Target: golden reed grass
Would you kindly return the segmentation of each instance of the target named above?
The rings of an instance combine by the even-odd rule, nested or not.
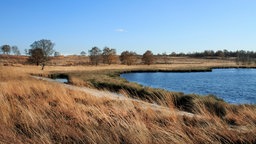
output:
[[[227,113],[224,117],[217,116],[209,112],[202,101],[196,104],[197,110],[199,116],[191,117],[178,115],[178,111],[175,112],[175,105],[169,105],[169,110],[174,112],[171,114],[152,107],[146,107],[140,102],[129,100],[121,100],[104,97],[95,97],[82,92],[70,90],[59,84],[36,80],[28,76],[28,71],[36,73],[40,71],[33,70],[34,67],[27,68],[17,67],[0,67],[0,143],[112,143],[173,143],[256,143],[256,114],[255,107],[251,106],[239,106],[225,105]]]

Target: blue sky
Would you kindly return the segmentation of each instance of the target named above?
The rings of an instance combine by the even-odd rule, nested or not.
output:
[[[190,52],[209,50],[236,50],[240,49],[249,50],[256,50],[256,0],[125,0],[42,0],[1,0],[0,25],[0,45],[6,44],[13,45],[17,45],[22,52],[26,49],[30,49],[30,44],[37,40],[44,39],[51,39],[55,44],[55,49],[63,54],[78,54],[82,51],[88,52],[93,46],[97,46],[102,49],[106,46],[114,48],[120,53],[125,50],[133,51],[142,54],[147,50],[152,50],[153,53]]]

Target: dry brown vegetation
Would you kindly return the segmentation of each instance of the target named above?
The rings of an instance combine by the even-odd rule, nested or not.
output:
[[[0,65],[6,65],[21,64],[25,64],[27,61],[28,57],[26,56],[20,56],[6,55],[0,55]]]
[[[72,73],[89,71],[90,73],[105,70],[113,70],[153,69],[180,69],[210,67],[215,66],[235,66],[230,62],[225,63],[218,61],[205,62],[205,60],[199,61],[188,60],[187,63],[178,60],[177,64],[169,65],[135,66],[125,66],[121,65],[105,66],[96,67],[92,66],[60,67],[48,66],[45,71],[41,71],[39,67],[31,66],[0,66],[0,143],[256,143],[256,110],[255,106],[249,105],[231,105],[224,102],[218,101],[213,97],[195,98],[192,107],[194,116],[184,115],[180,115],[176,101],[190,105],[190,96],[172,97],[168,92],[164,97],[169,98],[168,107],[161,107],[157,108],[144,105],[146,102],[134,101],[131,99],[120,100],[106,96],[102,97],[95,97],[83,92],[76,91],[68,89],[60,84],[37,80],[30,77],[30,74],[44,75],[46,76],[52,73],[61,72]],[[81,81],[78,77],[73,77],[76,84],[84,85],[85,81]]]
[[[212,63],[232,63],[232,65],[237,65],[233,62],[236,60],[231,58],[223,60],[217,57],[215,58],[217,59],[203,59],[197,58],[183,57],[179,56],[181,57],[165,56],[167,57],[159,56],[154,56],[154,62],[152,63],[161,64],[193,64]],[[70,56],[61,56],[51,57],[49,61],[48,61],[46,65],[51,66],[70,66],[87,65],[91,64],[89,56],[88,56],[68,55]],[[23,56],[5,55],[0,55],[0,65],[6,64],[4,65],[23,64],[29,64],[28,61],[29,56]],[[134,64],[142,64],[142,56],[135,56],[134,59]],[[117,61],[115,63],[119,64],[122,62],[117,57]]]

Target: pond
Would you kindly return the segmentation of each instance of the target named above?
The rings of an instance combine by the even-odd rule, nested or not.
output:
[[[63,83],[68,83],[68,79],[66,78],[56,78],[53,80]]]
[[[68,83],[69,81],[68,75],[64,74],[52,74],[50,77],[54,80],[58,82],[64,83]]]
[[[185,73],[171,72],[150,72],[130,73],[126,73],[121,75],[121,77],[126,79],[132,82],[136,82],[145,86],[165,89],[170,91],[174,91],[183,92],[187,94],[192,94],[209,95],[211,94],[223,99],[227,102],[237,104],[256,104],[256,69],[235,69],[215,69],[211,72],[189,72]]]

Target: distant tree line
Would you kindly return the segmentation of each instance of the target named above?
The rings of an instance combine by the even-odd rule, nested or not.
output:
[[[244,64],[252,65],[250,64],[255,63],[256,65],[256,53],[251,51],[247,51],[241,50],[239,51],[237,51],[236,56],[236,62],[239,66],[239,64],[246,65]]]
[[[123,51],[119,57],[114,48],[104,47],[102,50],[95,46],[88,51],[88,55],[90,59],[90,65],[98,65],[101,63],[110,65],[120,63],[126,65],[132,65],[138,63],[142,63],[148,65],[154,64],[157,58],[161,58],[164,63],[167,64],[170,62],[170,57],[187,57],[196,58],[219,59],[227,59],[234,60],[238,65],[243,64],[241,65],[250,64],[256,64],[256,52],[252,51],[236,50],[238,51],[219,50],[215,51],[211,50],[206,50],[202,52],[184,53],[177,53],[173,52],[169,54],[165,52],[161,54],[154,55],[151,50],[147,50],[143,55],[139,55],[135,52],[131,51]],[[29,56],[28,62],[32,64],[41,65],[43,70],[45,65],[52,55],[57,57],[61,54],[53,49],[54,43],[47,39],[43,39],[34,42],[30,45],[31,49],[25,49],[25,54]],[[10,55],[11,53],[14,55],[19,55],[21,54],[17,46],[12,46],[5,44],[7,45],[2,45],[0,51],[5,55]],[[79,54],[82,56],[86,56],[86,52],[83,51]]]
[[[12,51],[13,55],[20,55],[21,54],[17,46],[11,46],[7,44],[3,45],[2,44],[1,49],[2,53],[6,55],[10,55]]]
[[[122,63],[120,64],[128,65],[132,65],[136,63],[139,57],[140,56],[136,53],[132,51],[126,51],[122,52],[120,56],[117,55],[116,51],[117,50],[112,48],[106,47],[102,50],[101,49],[97,47],[93,47],[93,48],[89,50],[89,55],[91,64],[93,65],[97,65],[100,63],[108,64],[109,65],[118,63],[119,60]],[[149,65],[154,63],[154,57],[155,57],[152,52],[148,50],[143,54],[142,59],[141,59],[143,63]]]
[[[43,70],[47,62],[47,60],[48,62],[53,54],[54,54],[55,57],[60,56],[60,53],[54,50],[53,48],[55,44],[50,40],[45,39],[41,39],[41,40],[36,41],[31,44],[30,47],[32,48],[28,49],[25,49],[25,54],[28,55],[29,55],[28,62],[31,64],[41,65]],[[1,45],[1,50],[4,55],[8,55],[12,52],[15,55],[19,55],[21,54],[17,46],[3,45],[2,47]]]
[[[242,65],[256,63],[256,52],[252,51],[237,50],[237,51],[220,50],[216,51],[210,50],[204,50],[206,51],[199,53],[201,52],[189,53],[184,55],[187,56],[197,58],[222,58],[220,59],[234,58],[236,60],[237,64],[244,64]]]
[[[241,65],[250,64],[256,63],[256,52],[252,51],[237,50],[237,51],[219,50],[215,51],[211,50],[206,50],[202,52],[196,52],[190,53],[192,52],[186,53],[178,53],[172,52],[172,53],[168,55],[166,52],[161,54],[158,54],[158,56],[161,56],[165,62],[165,63],[168,61],[169,57],[185,57],[198,58],[215,59],[226,59],[235,60],[237,64],[243,64]]]
[[[202,52],[197,52],[189,53],[191,52],[184,54],[186,53],[180,53],[176,54],[175,52],[172,53],[168,56],[187,56],[197,58],[201,58],[214,57],[225,58],[236,57],[240,55],[238,54],[245,54],[251,57],[255,57],[256,56],[256,52],[250,51],[239,50],[235,51],[221,50],[216,51],[210,50],[206,50]]]

